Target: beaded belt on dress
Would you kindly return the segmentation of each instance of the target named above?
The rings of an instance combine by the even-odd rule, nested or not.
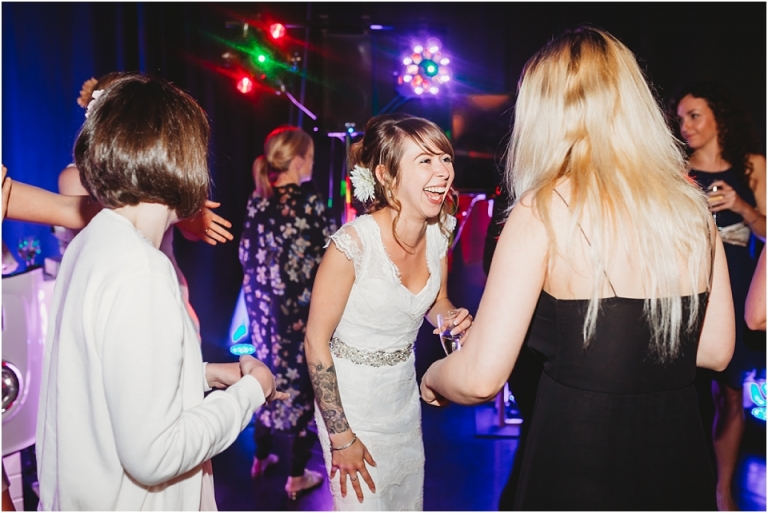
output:
[[[383,351],[369,351],[357,349],[349,346],[335,336],[330,342],[330,347],[331,353],[335,356],[349,360],[358,365],[365,365],[374,367],[391,366],[407,361],[414,349],[414,345],[412,342],[405,348],[389,352]]]

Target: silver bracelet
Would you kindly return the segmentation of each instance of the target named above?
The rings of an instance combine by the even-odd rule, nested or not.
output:
[[[339,451],[347,448],[354,444],[357,440],[357,435],[353,433],[354,435],[353,439],[348,443],[342,446],[337,448],[332,446],[330,446],[330,450],[333,451]]]

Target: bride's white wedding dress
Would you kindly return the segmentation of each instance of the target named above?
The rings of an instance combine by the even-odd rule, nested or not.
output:
[[[420,398],[415,372],[413,346],[425,314],[435,300],[441,284],[441,258],[447,254],[448,241],[441,232],[438,223],[427,226],[427,260],[430,276],[424,288],[415,295],[401,283],[398,270],[385,251],[378,225],[370,215],[363,215],[344,226],[331,237],[337,247],[354,264],[355,280],[342,317],[334,333],[331,346],[342,405],[351,428],[366,446],[378,466],[367,466],[378,491],[374,495],[360,477],[365,502],[360,504],[349,480],[346,499],[341,497],[338,474],[330,483],[336,510],[423,510],[424,454],[421,429]],[[316,407],[315,414],[327,470],[332,466],[329,439],[320,411]]]

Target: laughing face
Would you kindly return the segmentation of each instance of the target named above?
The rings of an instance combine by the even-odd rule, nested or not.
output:
[[[434,218],[440,214],[442,205],[449,191],[455,176],[451,156],[447,154],[435,154],[411,140],[407,140],[404,153],[399,168],[399,184],[394,191],[395,196],[402,206],[402,214],[425,219]]]

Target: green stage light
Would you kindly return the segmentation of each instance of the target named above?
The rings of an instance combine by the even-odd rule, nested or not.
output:
[[[425,75],[432,77],[437,75],[439,67],[436,63],[432,61],[427,59],[428,60],[423,60],[420,64],[424,71]]]

